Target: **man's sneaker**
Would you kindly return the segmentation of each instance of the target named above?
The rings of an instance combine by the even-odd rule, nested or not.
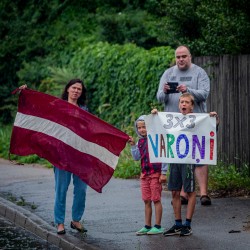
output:
[[[179,226],[175,225],[173,226],[169,229],[164,232],[163,233],[164,236],[170,236],[178,234],[180,234],[181,231],[183,226]]]
[[[192,230],[191,227],[187,226],[183,226],[182,230],[181,228],[180,236],[188,236],[192,234]]]
[[[146,235],[151,229],[152,228],[148,229],[145,227],[144,227],[142,228],[138,231],[137,230],[136,235]]]
[[[161,234],[165,231],[164,230],[163,228],[159,228],[159,229],[155,227],[154,227],[149,231],[146,233],[149,235]]]

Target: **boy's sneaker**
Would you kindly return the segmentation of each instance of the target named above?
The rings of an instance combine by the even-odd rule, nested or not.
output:
[[[163,233],[164,236],[170,236],[180,234],[183,226],[179,226],[175,225],[173,226],[169,229],[164,232]]]
[[[145,227],[144,227],[142,228],[138,231],[137,230],[136,235],[146,235],[151,229],[152,228],[148,229]]]
[[[183,227],[180,232],[180,236],[188,236],[192,234],[192,230],[191,227],[187,226],[183,226]]]
[[[149,231],[146,233],[149,235],[161,234],[165,231],[164,230],[163,228],[159,228],[159,229],[155,227],[154,227]]]

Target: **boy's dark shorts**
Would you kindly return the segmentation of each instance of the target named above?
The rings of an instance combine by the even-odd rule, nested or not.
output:
[[[180,191],[182,188],[182,184],[184,188],[184,192],[189,192],[187,193],[194,192],[195,190],[195,175],[194,171],[195,169],[195,165],[189,164],[170,164],[170,174],[168,180],[168,190],[171,191]]]

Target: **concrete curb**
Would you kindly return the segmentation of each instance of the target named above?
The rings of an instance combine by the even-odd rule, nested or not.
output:
[[[68,234],[62,235],[58,235],[52,232],[56,229],[50,225],[39,217],[27,210],[7,200],[0,197],[0,215],[12,222],[16,225],[21,227],[27,230],[41,238],[49,243],[53,244],[58,247],[62,249],[73,250],[79,250],[83,249],[90,250],[96,250],[100,248],[92,246],[80,240],[73,236]]]

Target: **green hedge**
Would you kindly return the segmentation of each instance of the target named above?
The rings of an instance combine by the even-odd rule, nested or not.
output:
[[[75,53],[68,65],[68,70],[76,73],[82,77],[87,85],[89,102],[89,106],[91,110],[104,120],[120,128],[128,127],[136,117],[144,113],[148,114],[153,107],[158,105],[156,98],[156,94],[160,78],[164,70],[173,62],[174,56],[174,50],[169,47],[160,47],[149,50],[142,49],[132,44],[127,44],[123,46],[119,45],[111,45],[107,43],[99,43],[84,47]]]
[[[149,50],[140,48],[133,44],[119,45],[112,45],[100,42],[89,45],[84,44],[75,52],[70,61],[61,68],[48,66],[46,59],[41,65],[45,69],[47,64],[50,73],[39,84],[29,84],[30,88],[34,88],[52,95],[60,97],[62,90],[70,78],[82,78],[87,86],[90,111],[107,122],[114,125],[128,134],[135,135],[133,124],[135,120],[142,114],[149,114],[153,106],[161,110],[161,106],[156,99],[156,94],[160,78],[165,69],[169,67],[174,61],[174,50],[169,47],[160,47]],[[117,177],[128,178],[132,176],[137,176],[140,172],[140,164],[132,159],[129,145],[123,152],[114,175]],[[33,70],[28,64],[19,75],[22,82],[22,76],[29,75],[36,79],[37,70]]]

